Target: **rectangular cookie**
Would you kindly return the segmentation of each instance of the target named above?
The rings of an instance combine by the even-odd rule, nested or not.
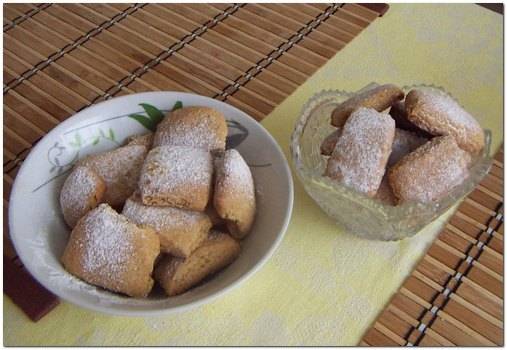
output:
[[[380,185],[391,150],[394,137],[395,127],[394,121],[388,114],[380,113],[373,109],[361,107],[352,113],[343,128],[342,135],[338,140],[332,154],[328,161],[325,175],[342,183],[370,197],[375,195]]]

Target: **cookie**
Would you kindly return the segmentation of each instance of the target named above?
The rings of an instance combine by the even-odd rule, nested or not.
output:
[[[148,150],[147,146],[141,145],[127,145],[104,153],[88,156],[78,161],[78,165],[86,166],[94,170],[97,174],[103,178],[106,184],[106,190],[102,202],[107,203],[115,208],[121,208],[125,201],[135,191],[143,162]]]
[[[466,152],[459,148],[455,140],[452,136],[443,136],[434,138],[401,159],[388,173],[389,182],[394,193],[400,202],[412,201],[426,203],[439,200],[449,193],[452,189],[462,183],[469,176],[468,167],[471,161],[470,155]]]
[[[149,152],[143,165],[139,182],[139,188],[142,201],[144,205],[167,206],[192,210],[203,211],[207,206],[211,191],[213,168],[211,154],[207,150],[185,146],[161,146],[153,149]]]
[[[101,204],[79,220],[72,232],[62,257],[62,262],[66,270],[81,279],[91,284],[134,297],[146,297],[151,290],[154,282],[151,276],[154,266],[154,262],[160,251],[160,245],[158,237],[152,229],[138,227],[116,212],[106,204]]]
[[[146,206],[142,204],[140,199],[136,193],[132,197],[127,200],[124,206],[122,214],[136,224],[150,227],[156,231],[160,240],[161,251],[179,257],[188,257],[193,250],[205,239],[212,225],[211,221],[206,213],[168,207],[164,207]]]
[[[78,220],[100,203],[103,197],[106,187],[104,180],[98,174],[88,167],[80,166],[76,166],[72,171],[65,181],[61,190],[59,199],[61,208],[65,221],[71,228],[75,226]]]
[[[419,136],[428,139],[432,138],[432,135],[426,131],[421,129],[414,124],[410,121],[408,119],[404,101],[397,101],[390,107],[389,113],[394,120],[395,120],[396,128],[413,132]]]
[[[349,187],[370,197],[374,196],[380,185],[391,150],[395,131],[395,122],[388,114],[380,113],[373,109],[361,107],[352,113],[343,128],[342,135],[338,140],[331,156],[328,160],[324,175],[336,180]]]
[[[390,156],[388,160],[388,167],[390,167],[397,163],[403,157],[414,150],[428,141],[427,139],[420,137],[416,134],[412,132],[397,128],[395,130],[395,134],[392,146],[392,151]]]
[[[152,132],[148,132],[150,133],[133,135],[126,139],[126,145],[132,146],[133,145],[141,145],[145,146],[149,149],[151,148],[153,141],[154,134]]]
[[[205,210],[206,215],[208,216],[211,221],[213,227],[225,225],[226,221],[219,216],[211,200]]]
[[[455,101],[449,96],[436,91],[415,89],[408,92],[405,102],[408,119],[417,126],[433,135],[449,135],[454,137],[460,148],[473,154],[477,154],[484,148],[485,142],[484,133],[481,127],[474,117],[466,111]]]
[[[228,235],[217,231],[212,231],[207,238],[188,258],[184,259],[165,255],[157,265],[154,274],[155,278],[169,296],[174,296],[183,293],[197,284],[207,277],[219,271],[234,261],[240,253],[240,244]]]
[[[235,238],[240,239],[244,238],[248,233],[253,223],[256,209],[255,192],[253,178],[249,167],[238,151],[233,148],[224,152],[222,156],[215,157],[215,172],[216,176],[213,201],[216,210],[219,216],[227,221],[227,226],[231,235]]]
[[[403,90],[392,84],[387,84],[385,85],[381,85],[356,94],[336,107],[332,113],[331,120],[331,124],[337,127],[341,127],[345,124],[351,113],[360,107],[372,108],[380,112],[383,111],[389,107],[395,102],[403,99],[404,95]]]
[[[225,145],[227,133],[227,126],[225,118],[222,113],[214,109],[206,107],[184,107],[168,114],[158,126],[154,136],[153,146],[185,146],[204,149],[209,151],[225,149]]]
[[[338,139],[340,136],[342,132],[342,128],[338,128],[330,134],[322,141],[320,149],[321,154],[326,156],[330,156],[334,149]]]

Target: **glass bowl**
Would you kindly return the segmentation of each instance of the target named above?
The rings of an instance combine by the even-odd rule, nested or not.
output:
[[[492,162],[490,153],[491,135],[490,130],[485,130],[485,140],[486,145],[480,155],[475,158],[470,170],[470,175],[463,183],[456,187],[444,198],[436,202],[427,204],[419,203],[406,203],[396,206],[386,205],[379,201],[372,199],[345,186],[323,175],[328,159],[320,154],[320,146],[324,138],[336,129],[330,125],[330,116],[333,109],[339,104],[351,97],[355,93],[335,90],[331,91],[327,90],[316,94],[303,106],[302,111],[291,137],[291,153],[297,174],[304,186],[305,190],[322,209],[329,216],[348,231],[369,239],[390,241],[411,237],[440,216],[453,205],[469,194],[488,172]],[[441,93],[446,93],[442,88],[429,85],[415,85],[401,88],[406,93],[414,88],[423,89],[431,89]],[[364,89],[370,88],[378,84],[372,83]]]

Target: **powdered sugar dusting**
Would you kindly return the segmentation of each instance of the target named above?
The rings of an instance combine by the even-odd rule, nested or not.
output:
[[[453,99],[450,96],[437,92],[422,90],[415,90],[418,92],[421,103],[438,114],[445,115],[446,117],[452,124],[462,126],[468,129],[473,129],[480,127],[474,117],[465,110]]]
[[[212,172],[212,162],[210,153],[204,150],[185,146],[161,146],[151,150],[148,155],[144,164],[140,181],[140,187],[143,195],[151,195],[163,192],[169,192],[175,190],[179,190],[184,187],[191,191],[193,186],[205,186],[210,184]]]
[[[170,114],[159,124],[154,140],[154,146],[170,145],[179,146],[186,146],[208,150],[225,149],[225,138],[227,130],[225,122],[225,118],[216,111],[201,107],[188,107]]]
[[[65,219],[70,226],[74,226],[78,219],[85,215],[89,208],[90,198],[94,196],[97,190],[98,184],[100,180],[94,172],[88,168],[83,166],[76,166],[67,178],[60,193],[60,202]]]
[[[106,184],[106,192],[103,201],[114,206],[121,205],[132,193],[136,188],[144,158],[147,152],[147,147],[144,145],[127,145],[108,152],[103,153],[86,157],[79,161],[79,164],[91,167],[93,170],[103,178]]]
[[[379,186],[385,171],[385,166],[391,150],[395,126],[394,120],[387,114],[378,112],[368,108],[360,108],[351,114],[343,129],[342,135],[338,140],[327,167],[326,174],[341,181],[346,185],[366,194],[374,195]]]
[[[453,188],[461,183],[467,178],[469,173],[467,168],[471,160],[469,154],[459,148],[454,140],[451,136],[435,137],[400,161],[399,166],[395,167],[390,175],[390,181],[396,189],[395,194],[403,200],[413,200],[425,203],[439,199]]]
[[[246,198],[250,200],[255,198],[255,192],[253,184],[253,178],[249,167],[238,151],[234,149],[231,149],[225,152],[223,160],[223,176],[224,176],[222,189],[228,192],[232,196],[238,195],[237,196],[244,199]]]
[[[126,218],[118,214],[106,204],[103,204],[91,211],[81,223],[79,228],[84,231],[76,243],[83,251],[82,262],[83,271],[100,279],[118,282],[127,271],[127,264],[129,260],[134,252],[134,248],[131,243],[135,232]]]

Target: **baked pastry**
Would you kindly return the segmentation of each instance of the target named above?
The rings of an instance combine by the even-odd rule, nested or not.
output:
[[[376,199],[387,205],[395,206],[397,202],[397,199],[394,194],[391,188],[389,183],[387,174],[385,174],[381,182],[376,194],[375,193],[374,199]]]
[[[226,221],[219,216],[211,200],[205,210],[206,215],[208,216],[211,222],[213,227],[224,225],[225,225]]]
[[[240,239],[244,238],[248,233],[252,225],[254,219],[256,207],[254,181],[249,167],[238,151],[234,149],[226,150],[222,155],[217,155],[215,159],[215,182],[213,204],[219,216],[227,221],[227,226],[231,235],[235,238]]]
[[[331,156],[328,160],[324,175],[336,180],[370,197],[374,196],[380,185],[391,150],[395,131],[395,122],[387,113],[380,113],[371,108],[360,107],[352,113],[343,128],[342,135],[338,140]]]
[[[161,146],[186,146],[208,150],[225,149],[225,145],[227,133],[227,126],[224,115],[215,109],[204,107],[185,107],[170,113],[160,122],[155,133],[153,144],[154,147]]]
[[[404,95],[403,90],[392,84],[387,84],[385,85],[381,85],[356,94],[336,107],[332,113],[331,120],[331,125],[338,127],[342,127],[345,123],[353,111],[360,107],[372,108],[380,112],[383,111],[392,105],[396,101],[403,99]]]
[[[460,148],[473,154],[477,154],[483,149],[485,142],[483,130],[473,116],[466,111],[455,101],[449,96],[435,91],[414,89],[408,93],[405,102],[408,119],[417,126],[433,135],[449,135],[455,138]]]
[[[94,171],[88,167],[80,166],[76,166],[72,171],[65,181],[61,190],[59,199],[61,208],[65,221],[71,228],[75,226],[78,220],[100,203],[103,197],[106,187],[104,180]]]
[[[197,284],[210,275],[222,269],[236,259],[240,251],[240,244],[228,235],[217,231],[212,231],[207,238],[188,258],[184,259],[165,255],[158,264],[154,273],[155,278],[169,296],[174,296],[183,293]]]
[[[392,146],[392,151],[390,156],[388,160],[388,168],[396,163],[403,157],[417,148],[427,142],[427,139],[420,137],[416,134],[412,132],[397,128],[396,127],[395,132],[394,140]]]
[[[155,230],[159,236],[160,241],[161,251],[179,257],[188,257],[193,250],[205,239],[212,225],[211,221],[206,213],[168,207],[163,207],[147,206],[143,205],[137,193],[130,198],[125,203],[122,214],[133,222],[138,225],[149,226]]]
[[[397,128],[413,132],[417,134],[418,136],[423,137],[429,139],[434,135],[432,135],[426,131],[421,129],[410,121],[408,119],[404,101],[397,101],[390,107],[389,113],[394,120]]]
[[[320,149],[321,154],[326,156],[330,156],[334,149],[337,141],[340,136],[342,132],[342,128],[338,128],[330,134],[322,141]]]
[[[388,171],[389,182],[393,191],[399,202],[412,201],[426,203],[438,200],[450,192],[450,190],[464,181],[469,174],[468,167],[471,161],[470,155],[466,152],[459,148],[455,140],[452,136],[442,136],[434,138],[404,157],[392,168]]]
[[[126,145],[142,145],[147,147],[148,149],[151,148],[153,141],[154,134],[151,132],[144,134],[133,135],[127,138],[126,141]]]
[[[166,206],[201,211],[206,208],[210,196],[213,168],[211,154],[207,150],[185,146],[161,146],[153,149],[149,152],[143,166],[139,182],[139,186],[142,202],[146,205]]]
[[[159,255],[160,249],[158,235],[150,228],[139,228],[106,204],[101,204],[79,220],[72,232],[62,257],[62,262],[66,270],[88,283],[135,297],[143,297],[147,296],[153,285],[152,273],[155,259]]]
[[[86,166],[94,170],[97,174],[103,178],[106,184],[106,190],[102,202],[108,203],[115,208],[120,208],[126,200],[136,189],[142,165],[148,149],[145,145],[127,145],[104,153],[88,156],[78,161],[78,165]]]

